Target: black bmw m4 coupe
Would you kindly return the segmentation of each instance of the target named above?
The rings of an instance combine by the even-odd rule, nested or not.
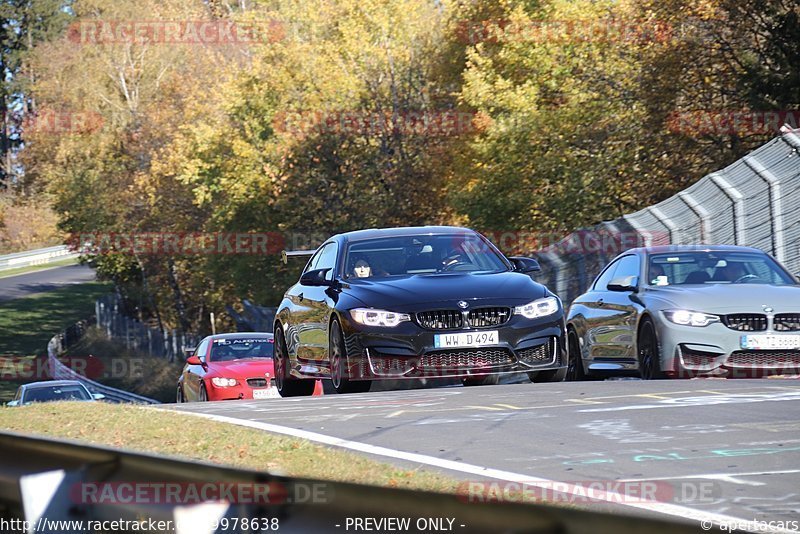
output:
[[[411,227],[355,231],[332,236],[315,251],[292,251],[284,254],[284,262],[291,256],[311,255],[298,282],[287,290],[278,309],[274,326],[275,339],[274,362],[277,388],[282,396],[311,395],[316,378],[330,379],[337,393],[366,392],[374,379],[460,378],[465,385],[495,384],[500,375],[526,372],[532,381],[563,381],[567,366],[564,311],[560,299],[531,277],[540,267],[533,258],[505,257],[487,238],[472,230],[456,227]]]

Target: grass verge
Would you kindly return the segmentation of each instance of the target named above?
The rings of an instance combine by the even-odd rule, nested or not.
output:
[[[67,258],[69,259],[64,259],[45,264],[15,268],[0,271],[0,278],[15,276],[60,267],[79,264],[79,258]]]
[[[0,428],[21,433],[75,439],[90,443],[191,459],[300,477],[452,493],[457,490],[460,481],[434,472],[404,469],[344,451],[328,448],[306,441],[270,434],[266,432],[200,419],[182,414],[145,407],[99,403],[58,402],[37,404],[18,408],[0,407]]]

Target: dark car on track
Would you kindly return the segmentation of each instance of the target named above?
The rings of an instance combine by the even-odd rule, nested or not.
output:
[[[457,227],[412,227],[355,231],[333,236],[312,252],[298,282],[287,290],[279,307],[274,326],[276,384],[282,396],[310,395],[316,378],[330,379],[337,393],[368,391],[373,380],[433,377],[461,378],[465,385],[493,384],[501,374],[527,372],[532,381],[561,381],[566,372],[565,325],[561,301],[544,286],[534,281],[530,273],[539,270],[538,262],[529,258],[507,258],[487,239],[475,231]]]
[[[24,384],[19,387],[13,400],[6,404],[11,407],[27,405],[32,403],[62,401],[95,401],[105,399],[104,395],[91,393],[87,387],[79,381],[75,380],[49,380]]]
[[[800,370],[800,284],[782,265],[761,250],[742,246],[678,245],[631,249],[618,256],[603,269],[587,292],[571,303],[567,319],[570,360],[566,379],[579,380],[590,375],[637,374],[644,378],[709,376],[724,377],[753,377],[782,374],[797,374]]]

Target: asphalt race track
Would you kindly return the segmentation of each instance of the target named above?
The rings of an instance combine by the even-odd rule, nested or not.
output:
[[[696,523],[708,518],[774,521],[798,520],[800,509],[800,382],[790,379],[749,380],[613,381],[549,384],[519,384],[465,388],[459,387],[303,398],[163,406],[170,409],[196,412],[258,428],[292,434],[378,456],[385,461],[429,465],[476,484],[463,490],[477,500],[501,496],[505,488],[515,489],[514,481],[529,481],[538,488],[534,495],[599,510],[610,510],[633,514],[660,515],[664,513]],[[619,491],[614,482],[629,481],[620,499],[583,497],[591,482],[599,480],[604,491]],[[654,489],[656,506],[633,496],[637,490]]]
[[[63,286],[94,281],[96,277],[95,272],[92,268],[82,265],[72,265],[48,269],[19,275],[0,278],[0,302],[16,299],[38,293],[50,291]]]

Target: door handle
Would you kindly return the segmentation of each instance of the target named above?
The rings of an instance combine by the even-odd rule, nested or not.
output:
[[[603,306],[604,304],[604,299],[601,298],[600,300],[599,298],[597,302],[598,306]]]
[[[300,293],[298,296],[299,301],[303,301],[304,300],[304,296],[303,293]]]

